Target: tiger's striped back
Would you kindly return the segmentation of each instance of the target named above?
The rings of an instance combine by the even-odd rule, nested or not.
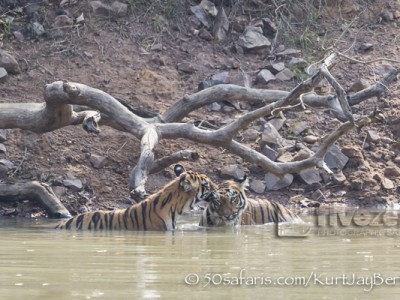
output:
[[[206,175],[190,171],[186,171],[181,165],[176,165],[174,169],[177,178],[168,183],[164,188],[139,203],[125,209],[110,211],[97,211],[80,214],[59,224],[56,228],[61,229],[92,230],[174,230],[176,226],[176,218],[185,210],[192,209],[195,204],[204,199],[205,201],[211,189],[211,181]]]

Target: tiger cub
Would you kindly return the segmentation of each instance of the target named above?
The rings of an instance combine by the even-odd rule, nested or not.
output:
[[[175,165],[174,170],[177,177],[160,190],[139,203],[125,209],[110,211],[97,211],[82,213],[60,223],[56,228],[61,229],[92,230],[156,230],[160,231],[173,230],[176,228],[176,217],[186,210],[192,209],[194,205],[201,201],[206,199],[210,192],[212,183],[208,176],[197,172],[187,171],[180,165]]]

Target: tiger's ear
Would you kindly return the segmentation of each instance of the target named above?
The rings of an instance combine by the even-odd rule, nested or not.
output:
[[[236,180],[235,180],[239,185],[239,187],[243,189],[243,190],[249,186],[249,182],[248,177],[247,175],[244,175],[244,177],[240,179]]]
[[[182,165],[178,164],[174,166],[174,172],[177,177],[179,177],[184,171],[185,173],[185,169]]]

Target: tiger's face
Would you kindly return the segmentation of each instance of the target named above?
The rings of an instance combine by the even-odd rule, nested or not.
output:
[[[209,177],[203,174],[191,171],[186,171],[182,165],[176,165],[174,169],[175,174],[179,177],[179,185],[183,192],[193,194],[193,199],[186,208],[189,209],[193,209],[195,205],[202,201],[207,201],[209,195],[211,191],[211,187],[213,184]]]
[[[212,222],[214,226],[229,226],[236,225],[240,223],[241,216],[247,205],[247,199],[244,190],[247,184],[246,176],[243,180],[239,181],[231,180],[218,185],[216,189],[213,190],[207,198],[209,205],[205,214],[209,213]]]

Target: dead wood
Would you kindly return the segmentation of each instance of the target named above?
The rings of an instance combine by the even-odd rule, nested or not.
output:
[[[132,170],[129,181],[130,192],[136,200],[141,199],[146,195],[145,184],[150,173],[159,171],[171,164],[184,159],[195,159],[197,154],[188,150],[176,153],[168,157],[156,161],[154,153],[160,140],[183,138],[198,143],[224,148],[251,163],[259,166],[266,171],[279,175],[290,173],[297,173],[304,169],[316,166],[330,172],[324,161],[324,157],[329,147],[341,136],[356,126],[363,126],[383,120],[379,114],[375,113],[368,117],[357,117],[352,114],[351,107],[371,97],[381,95],[396,77],[398,70],[393,70],[374,85],[349,97],[329,71],[336,63],[338,58],[337,54],[331,54],[310,78],[301,83],[289,92],[248,88],[227,84],[218,85],[184,97],[176,102],[162,114],[149,118],[139,116],[128,105],[122,103],[103,91],[78,83],[57,81],[47,85],[44,94],[45,103],[41,104],[32,103],[22,104],[0,104],[0,128],[19,128],[41,133],[51,131],[69,125],[83,124],[84,131],[99,133],[99,125],[106,125],[131,134],[141,141],[141,154],[136,166]],[[281,110],[291,109],[299,103],[303,106],[327,108],[335,117],[344,123],[324,138],[318,150],[310,157],[301,161],[282,163],[273,162],[261,153],[234,140],[239,131],[245,129],[253,122],[259,118]],[[192,122],[182,123],[181,121],[193,111],[210,103],[225,100],[237,100],[258,103],[261,107],[243,115],[233,122],[218,129],[201,128]],[[313,89],[325,77],[335,90],[335,95],[319,96],[313,93]],[[73,110],[74,105],[80,108]]]

